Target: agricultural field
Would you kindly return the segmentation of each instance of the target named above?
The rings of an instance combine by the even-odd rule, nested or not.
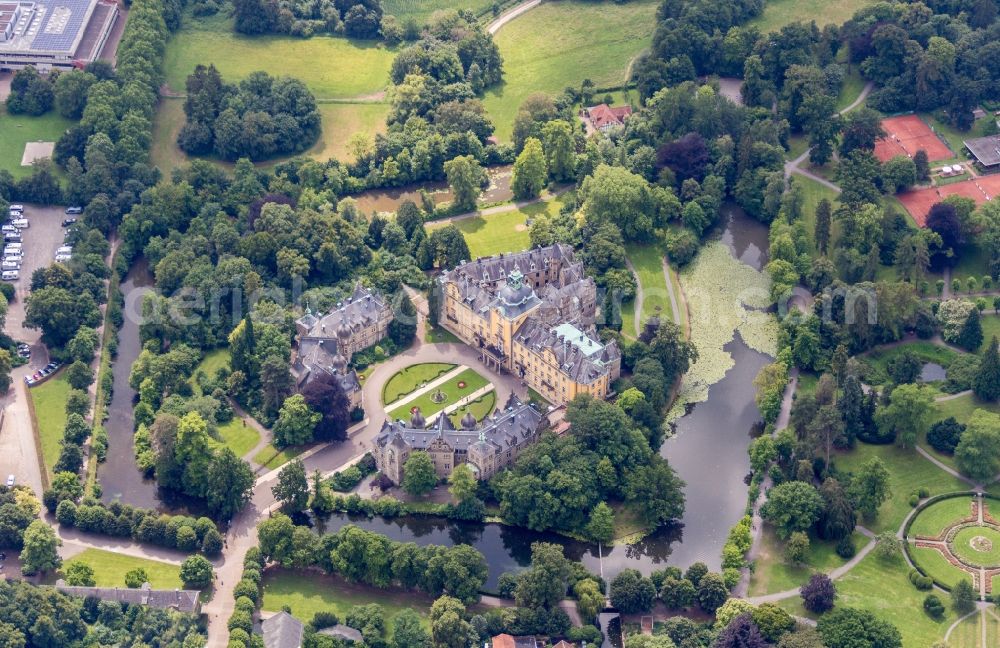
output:
[[[806,22],[815,21],[820,28],[828,24],[839,25],[851,18],[856,11],[874,3],[874,0],[843,0],[839,2],[830,2],[826,0],[768,0],[764,5],[764,10],[761,15],[750,23],[764,31],[778,31],[785,25],[797,21]]]
[[[39,141],[56,142],[65,131],[75,123],[60,116],[54,111],[38,117],[8,114],[4,105],[0,101],[0,170],[7,170],[16,178],[27,176],[31,173],[31,167],[22,167],[21,163],[26,143]]]
[[[51,476],[53,467],[59,457],[67,415],[65,410],[66,404],[71,387],[65,378],[65,371],[60,373],[39,385],[28,389],[29,396],[32,400],[35,418],[41,443],[41,451],[46,468]]]
[[[649,47],[655,26],[656,0],[634,0],[625,4],[596,3],[579,0],[560,0],[545,3],[510,22],[494,37],[504,58],[504,83],[487,92],[484,102],[496,126],[496,136],[502,141],[510,141],[514,118],[521,103],[534,91],[558,95],[566,86],[578,86],[587,77],[599,88],[619,86],[625,81],[627,70],[633,58]]]

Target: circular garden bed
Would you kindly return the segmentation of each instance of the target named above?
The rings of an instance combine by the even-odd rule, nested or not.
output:
[[[991,593],[993,579],[999,575],[1000,565],[1000,524],[991,513],[1000,511],[1000,501],[989,496],[977,497],[970,493],[958,493],[937,498],[923,504],[913,516],[905,529],[908,555],[919,571],[930,577],[942,588],[949,589],[962,580],[971,579],[976,589],[980,589],[980,580],[985,579],[985,591]]]

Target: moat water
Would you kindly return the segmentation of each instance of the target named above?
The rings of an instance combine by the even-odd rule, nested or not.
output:
[[[663,444],[661,451],[685,482],[686,512],[677,525],[662,529],[633,544],[608,547],[572,540],[563,536],[504,525],[453,522],[437,518],[411,517],[388,520],[337,515],[316,523],[319,531],[335,531],[349,522],[400,541],[411,541],[421,544],[469,544],[484,554],[491,570],[487,587],[493,590],[500,574],[528,566],[531,544],[539,540],[563,545],[567,556],[609,579],[626,567],[648,573],[669,564],[685,568],[694,561],[704,561],[713,571],[720,568],[722,547],[730,527],[743,515],[747,497],[746,477],[749,470],[747,451],[752,432],[761,418],[754,402],[753,377],[771,358],[748,348],[738,336],[725,348],[735,359],[735,366],[709,390],[708,400],[697,404],[675,423],[674,435]],[[106,426],[109,436],[108,460],[98,469],[105,502],[118,498],[133,505],[163,509],[168,507],[153,481],[144,479],[134,465],[132,409],[135,393],[127,384],[131,366],[141,350],[138,319],[126,317],[119,334],[118,355],[113,366],[114,393]],[[733,207],[724,207],[721,238],[735,257],[759,270],[766,262],[767,228]],[[127,309],[139,313],[140,293],[152,285],[152,275],[141,261],[132,268],[122,285]]]
[[[133,437],[133,410],[136,393],[129,384],[131,367],[142,349],[140,334],[140,315],[143,295],[153,290],[154,279],[145,260],[141,259],[134,264],[121,283],[120,288],[125,299],[123,324],[119,330],[117,355],[112,366],[113,382],[113,394],[108,410],[108,419],[105,423],[109,445],[106,461],[99,465],[98,476],[102,489],[102,501],[109,502],[117,500],[136,506],[151,508],[163,508],[156,481],[145,478],[135,465]]]

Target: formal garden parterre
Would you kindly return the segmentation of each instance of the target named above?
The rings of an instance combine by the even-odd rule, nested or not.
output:
[[[992,594],[994,577],[1000,574],[1000,525],[989,511],[990,504],[1000,507],[1000,500],[984,494],[956,493],[935,498],[918,509],[907,526],[906,533],[908,555],[918,569],[935,580],[939,586],[949,590],[962,578],[971,578],[976,590],[985,595]]]

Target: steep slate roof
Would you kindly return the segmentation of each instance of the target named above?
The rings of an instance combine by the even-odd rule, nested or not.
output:
[[[303,339],[314,338],[330,338],[336,336],[348,337],[352,331],[369,326],[380,319],[387,306],[382,295],[365,287],[360,282],[355,285],[354,293],[345,301],[340,303],[326,315],[318,316],[308,313],[296,321],[297,330],[301,333]]]
[[[303,640],[304,628],[303,623],[286,612],[282,611],[265,620],[261,624],[265,648],[301,648]]]
[[[528,438],[538,429],[543,417],[542,413],[529,404],[523,404],[512,397],[502,412],[497,412],[491,417],[486,417],[479,425],[478,429],[455,430],[447,415],[440,415],[431,428],[426,428],[414,426],[415,418],[408,423],[401,421],[385,421],[381,430],[374,441],[380,447],[390,444],[397,448],[425,449],[431,445],[435,439],[441,438],[454,449],[465,450],[482,441],[489,445],[498,453],[507,448],[516,445],[518,441]]]
[[[159,609],[172,609],[186,613],[196,613],[200,611],[199,590],[153,590],[149,583],[144,583],[141,588],[108,588],[73,586],[68,585],[61,579],[56,582],[56,589],[68,595],[84,597],[92,596],[101,600],[112,601],[133,605],[143,605]]]
[[[551,351],[563,372],[580,384],[590,384],[606,373],[605,365],[618,359],[621,355],[616,343],[612,341],[605,345],[571,324],[565,323],[553,328],[548,327],[533,318],[529,318],[517,331],[515,338],[523,346],[537,350],[546,349]]]

